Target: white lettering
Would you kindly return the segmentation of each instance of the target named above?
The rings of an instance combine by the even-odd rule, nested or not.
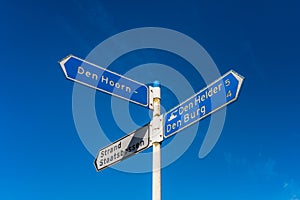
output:
[[[86,77],[90,77],[91,73],[88,71],[85,73]]]
[[[127,86],[126,87],[126,92],[131,93],[131,88]]]
[[[108,77],[105,78],[104,76],[101,76],[101,82],[103,83],[105,80],[106,84],[108,84]]]
[[[118,82],[114,82],[114,81],[109,79],[109,76],[101,75],[101,80],[100,78],[101,83],[105,84],[120,90],[126,91],[127,93],[131,93],[132,91],[131,87],[128,86],[120,83]],[[77,74],[83,75],[88,78],[90,78],[94,80],[98,80],[99,78],[99,76],[97,74],[90,71],[87,71],[84,67],[80,66],[79,66],[77,70]]]
[[[78,72],[76,73],[80,74],[84,74],[84,68],[82,67],[78,67]]]
[[[79,66],[77,72],[77,73],[81,75],[85,75],[87,78],[91,78],[97,80],[98,80],[98,75],[94,73],[89,72],[91,71],[86,71],[83,67]]]
[[[180,121],[179,119],[175,124],[175,122],[171,124],[167,124],[167,133],[168,133],[173,130],[175,130],[181,127],[182,123],[181,119]]]
[[[114,87],[114,83],[111,79],[109,82],[109,84],[113,87]]]
[[[184,117],[184,121],[186,124],[189,120],[189,114],[185,114]]]
[[[201,99],[200,101],[200,96],[196,96],[195,99],[195,105],[200,104],[201,101],[204,101]]]
[[[98,80],[98,75],[94,73],[92,75],[92,79]]]

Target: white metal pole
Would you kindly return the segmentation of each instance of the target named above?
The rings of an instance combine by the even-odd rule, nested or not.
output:
[[[153,178],[152,185],[152,196],[153,196],[152,200],[161,200],[161,169],[160,171],[161,165],[161,155],[160,144],[159,142],[155,142],[154,144],[153,142],[153,175],[152,180]]]
[[[153,141],[153,151],[152,176],[152,200],[161,200],[161,143],[157,141]],[[159,82],[155,81],[153,84],[153,94],[154,92],[153,101],[153,120],[158,119],[160,116],[160,87]]]

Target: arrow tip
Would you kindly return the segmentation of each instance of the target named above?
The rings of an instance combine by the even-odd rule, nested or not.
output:
[[[63,59],[59,61],[59,63],[66,77],[68,77],[68,75],[65,67],[65,63],[72,57],[75,57],[71,54],[70,54],[64,58]]]

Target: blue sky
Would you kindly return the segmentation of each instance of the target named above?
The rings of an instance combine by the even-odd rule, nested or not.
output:
[[[71,53],[83,59],[100,43],[110,37],[125,30],[142,27],[162,27],[172,29],[188,35],[204,47],[216,64],[222,75],[232,68],[246,77],[239,99],[227,108],[226,120],[220,139],[210,154],[203,159],[198,159],[198,152],[209,123],[210,118],[201,121],[197,135],[191,146],[178,160],[162,170],[162,199],[194,199],[295,200],[300,199],[299,147],[300,139],[299,117],[300,105],[300,95],[298,85],[300,41],[299,2],[290,0],[284,1],[194,1],[159,1],[149,2],[133,1],[129,4],[122,1],[97,1],[93,0],[81,1],[72,0],[60,1],[26,1],[2,0],[0,8],[0,48],[2,61],[0,87],[0,137],[0,199],[151,199],[151,173],[136,174],[121,172],[110,168],[97,173],[93,165],[94,157],[86,150],[77,133],[72,114],[72,99],[73,83],[65,78],[58,61]],[[194,75],[193,68],[187,63],[165,52],[146,50],[135,52],[125,55],[110,66],[112,70],[122,74],[139,64],[152,62],[163,63],[183,72],[196,92],[205,86],[203,80]],[[110,103],[111,96],[97,92],[96,98],[97,102],[96,108],[98,116],[103,113],[109,116],[102,122],[105,130],[116,133],[108,136],[113,140],[125,134],[111,120],[111,115],[105,106]],[[140,126],[148,122],[150,118],[146,109],[130,105],[132,119]],[[165,108],[170,109],[179,102],[172,100],[161,100]]]

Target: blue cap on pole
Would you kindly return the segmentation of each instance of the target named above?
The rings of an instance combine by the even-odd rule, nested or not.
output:
[[[153,82],[153,87],[160,87],[160,82],[156,80],[156,81]]]

